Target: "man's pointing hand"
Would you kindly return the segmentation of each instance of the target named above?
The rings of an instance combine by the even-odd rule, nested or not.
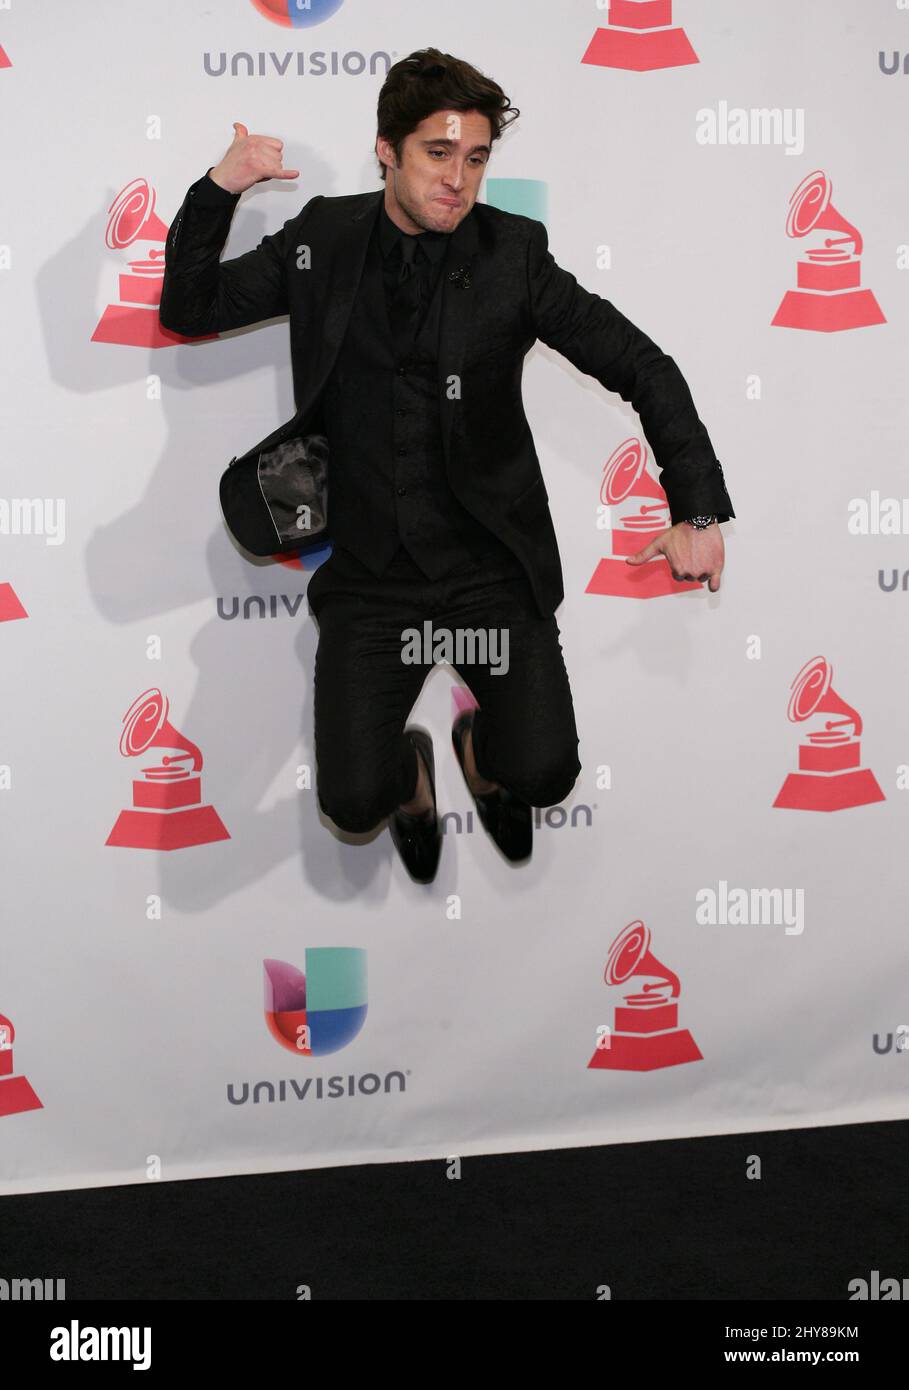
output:
[[[239,194],[259,182],[273,178],[284,179],[294,179],[299,177],[299,170],[284,169],[281,162],[282,140],[262,135],[250,135],[247,128],[242,123],[234,122],[234,140],[221,160],[210,172],[209,177],[219,186],[232,193]]]
[[[709,581],[708,589],[714,593],[720,586],[720,577],[724,563],[724,543],[718,522],[699,530],[682,521],[661,532],[646,546],[634,555],[626,558],[626,563],[636,565],[644,563],[659,553],[665,555],[675,581]]]

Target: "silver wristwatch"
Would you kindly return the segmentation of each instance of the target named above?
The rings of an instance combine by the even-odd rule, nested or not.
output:
[[[697,516],[686,519],[688,524],[696,529],[703,529],[712,524],[716,523],[716,515],[708,515],[706,516]]]

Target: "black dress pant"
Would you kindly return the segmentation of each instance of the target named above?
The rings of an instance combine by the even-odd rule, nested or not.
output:
[[[403,728],[433,665],[402,661],[403,631],[431,621],[433,629],[508,629],[508,669],[496,674],[496,664],[451,662],[479,704],[473,726],[473,750],[478,773],[535,806],[553,806],[568,796],[581,769],[573,704],[555,616],[540,618],[525,571],[514,557],[464,564],[435,581],[428,580],[402,547],[380,579],[376,577],[349,552],[337,546],[309,581],[308,602],[319,628],[314,681],[314,713],[318,803],[341,830],[366,832],[416,794],[418,757]]]

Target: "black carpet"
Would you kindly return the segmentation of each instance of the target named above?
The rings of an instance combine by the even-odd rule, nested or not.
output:
[[[66,1278],[65,1299],[177,1299],[295,1300],[304,1284],[314,1300],[595,1300],[605,1285],[618,1300],[848,1300],[848,1282],[878,1269],[881,1278],[909,1276],[906,1162],[908,1121],[464,1159],[459,1180],[449,1180],[442,1161],[347,1167],[252,1177],[155,1183],[3,1198],[0,1208],[0,1278]],[[761,1159],[761,1180],[747,1179],[750,1155]]]

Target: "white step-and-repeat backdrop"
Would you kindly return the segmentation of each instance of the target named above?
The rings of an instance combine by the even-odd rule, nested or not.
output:
[[[0,981],[0,1169],[6,1193],[904,1118],[909,1077],[905,850],[909,781],[909,486],[906,455],[909,192],[900,157],[909,86],[909,5],[892,0],[615,0],[611,2],[290,0],[28,6],[0,4],[0,88],[4,157],[0,266],[3,326],[0,801],[4,903]],[[239,202],[225,256],[249,250],[311,197],[376,189],[375,100],[390,63],[428,44],[466,58],[499,81],[522,114],[495,148],[480,198],[546,222],[555,259],[645,330],[681,367],[723,467],[737,518],[724,526],[727,566],[719,592],[673,582],[662,558],[636,570],[623,561],[668,521],[658,464],[631,408],[541,344],[527,358],[523,392],[559,535],[567,595],[557,614],[576,707],[583,772],[565,804],[537,811],[534,857],[520,869],[506,863],[478,825],[448,738],[460,684],[445,664],[431,670],[412,717],[433,732],[446,840],[434,885],[411,883],[385,830],[356,841],[320,817],[314,787],[312,676],[317,635],[304,592],[319,560],[253,562],[232,543],[218,510],[217,483],[226,462],[293,414],[287,320],[191,344],[161,330],[157,317],[166,231],[189,185],[224,154],[236,121],[281,139],[299,181],[257,186]]]

